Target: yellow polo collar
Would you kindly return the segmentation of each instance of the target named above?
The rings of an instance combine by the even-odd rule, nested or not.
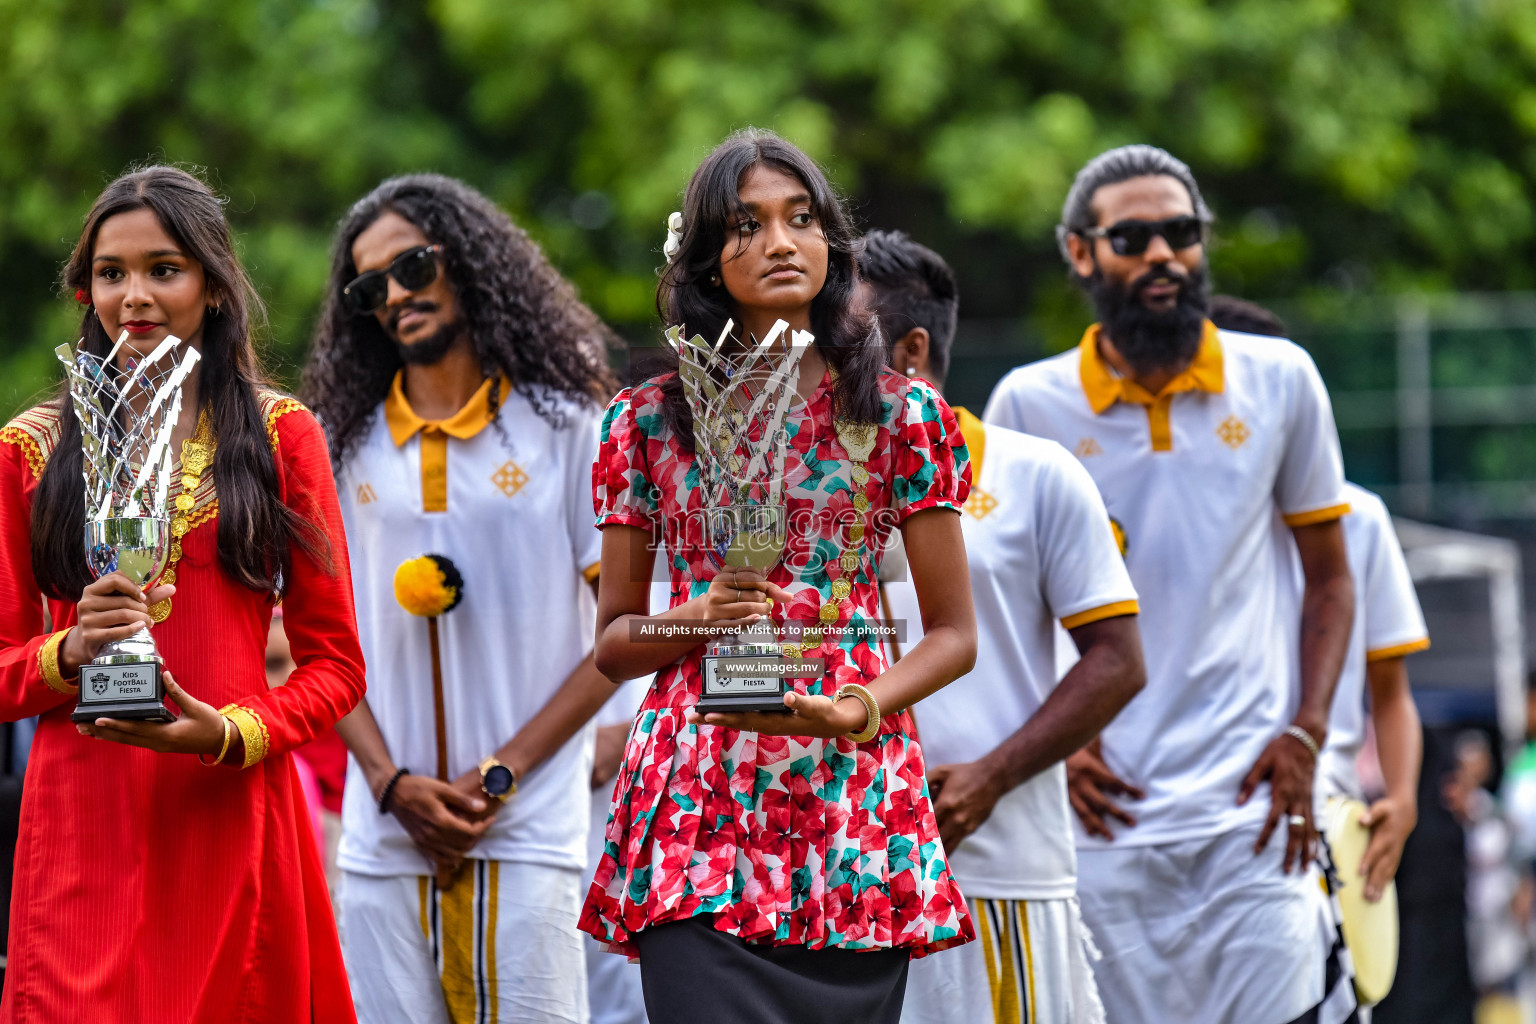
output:
[[[1087,400],[1096,415],[1103,413],[1118,401],[1151,406],[1161,397],[1184,391],[1201,390],[1212,393],[1224,392],[1223,354],[1216,326],[1208,320],[1204,324],[1201,341],[1195,357],[1189,367],[1166,385],[1158,395],[1154,395],[1130,379],[1118,376],[1103,358],[1098,345],[1100,325],[1094,324],[1088,328],[1080,344],[1080,378]]]
[[[985,447],[985,430],[984,423],[965,408],[957,406],[953,408],[965,443],[971,468],[973,487],[979,486]]]
[[[393,441],[397,447],[402,446],[418,432],[424,430],[435,430],[447,435],[466,440],[475,436],[492,422],[489,397],[493,379],[486,379],[472,397],[451,418],[436,421],[426,420],[417,415],[410,405],[403,391],[403,370],[397,372],[384,403],[384,415]],[[500,393],[503,399],[510,393],[510,381],[503,375],[500,379]]]

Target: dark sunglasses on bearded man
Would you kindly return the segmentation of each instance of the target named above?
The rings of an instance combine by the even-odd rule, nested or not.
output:
[[[1116,255],[1133,256],[1144,254],[1154,237],[1162,237],[1175,252],[1204,242],[1208,226],[1207,222],[1193,215],[1182,215],[1158,221],[1124,220],[1110,226],[1084,229],[1078,233],[1091,238],[1107,238]]]
[[[402,287],[409,291],[416,291],[432,283],[438,276],[437,254],[441,246],[429,245],[408,249],[396,256],[386,268],[362,273],[343,288],[343,297],[354,314],[367,315],[375,312],[386,302],[388,294],[388,279],[392,278]]]

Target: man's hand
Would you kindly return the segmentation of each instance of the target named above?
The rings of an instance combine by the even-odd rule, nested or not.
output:
[[[1416,824],[1417,817],[1416,808],[1388,797],[1374,802],[1359,821],[1371,831],[1371,837],[1359,868],[1361,874],[1366,879],[1363,894],[1367,901],[1376,902],[1381,898],[1386,886],[1395,876],[1406,840]]]
[[[426,776],[407,774],[400,777],[390,797],[389,810],[400,822],[418,849],[435,863],[456,865],[489,828],[493,814],[484,795],[467,795],[455,784],[448,784]],[[478,789],[478,773],[474,774]]]
[[[940,765],[929,769],[928,780],[939,831],[946,850],[952,851],[988,819],[1005,790],[997,772],[983,760],[974,762]]]
[[[1315,855],[1316,835],[1312,812],[1314,759],[1309,749],[1295,736],[1283,734],[1270,742],[1242,782],[1237,800],[1238,805],[1246,804],[1260,782],[1267,779],[1271,786],[1271,807],[1254,849],[1256,855],[1263,851],[1275,828],[1286,818],[1287,842],[1282,868],[1284,873],[1289,874],[1294,861],[1298,871],[1304,871]]]
[[[617,775],[620,769],[631,725],[621,723],[600,727],[596,731],[595,750],[590,785],[592,790],[598,790],[612,781]]]
[[[1069,800],[1088,834],[1110,840],[1114,837],[1105,820],[1112,817],[1131,827],[1136,826],[1136,818],[1109,800],[1112,795],[1124,796],[1134,800],[1144,799],[1145,793],[1116,776],[1103,759],[1101,741],[1097,738],[1066,759]]]

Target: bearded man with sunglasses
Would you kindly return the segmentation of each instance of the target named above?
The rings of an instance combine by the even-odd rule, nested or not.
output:
[[[305,383],[306,397],[328,431],[352,558],[353,586],[367,667],[368,696],[337,727],[351,752],[344,798],[338,907],[345,956],[360,1022],[586,1022],[585,953],[576,928],[585,858],[593,714],[615,689],[591,664],[599,542],[590,511],[590,482],[602,405],[614,390],[604,348],[612,336],[521,230],[485,197],[451,178],[421,175],[388,180],[354,206],[339,231],[327,298]],[[462,576],[454,608],[436,619],[435,633],[397,601],[395,570],[427,553],[446,556]]]
[[[1355,1015],[1349,967],[1314,865],[1313,778],[1352,624],[1353,590],[1339,518],[1347,512],[1341,454],[1326,390],[1309,356],[1292,343],[1218,331],[1206,316],[1209,288],[1205,249],[1211,216],[1188,167],[1159,148],[1129,145],[1100,155],[1080,171],[1066,200],[1058,236],[1063,255],[1099,314],[1075,350],[1010,372],[992,393],[985,420],[1052,439],[1074,452],[1093,478],[1117,527],[1140,605],[1148,685],[1089,746],[1068,760],[1069,797],[1079,819],[1079,894],[1084,918],[1104,954],[1094,971],[1109,1021],[1178,1020],[1251,1024],[1333,1024]],[[1306,573],[1301,623],[1285,615],[1289,529]]]

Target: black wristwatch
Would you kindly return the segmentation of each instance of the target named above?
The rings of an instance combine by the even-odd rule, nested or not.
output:
[[[517,791],[516,779],[512,770],[498,760],[494,754],[485,759],[479,766],[482,782],[482,790],[489,796],[505,802]]]

